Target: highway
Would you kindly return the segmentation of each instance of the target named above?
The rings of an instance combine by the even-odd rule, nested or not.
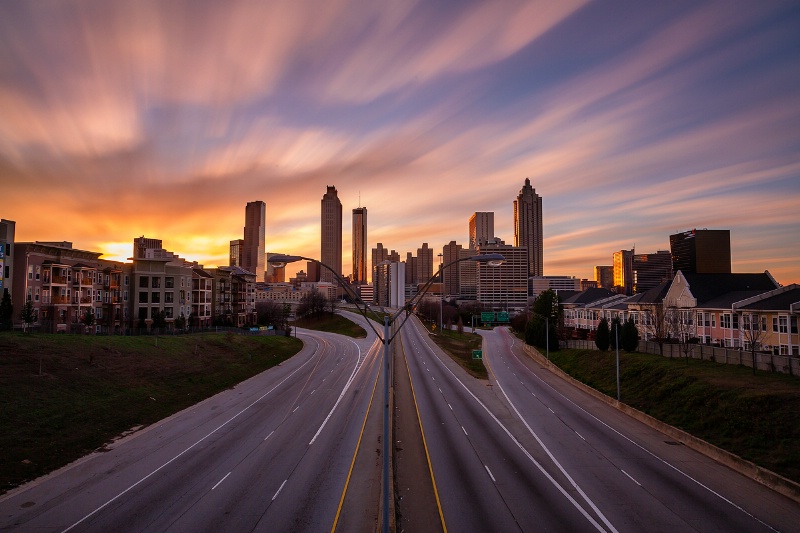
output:
[[[373,530],[378,515],[380,471],[374,459],[380,428],[380,416],[372,416],[362,437],[368,407],[381,401],[371,402],[378,376],[381,347],[370,330],[367,339],[352,339],[338,335],[301,330],[304,349],[284,363],[114,444],[108,452],[93,454],[54,474],[18,489],[0,499],[0,529],[47,531],[330,531],[335,523],[341,531]],[[350,472],[359,442],[362,450],[351,478]]]
[[[520,342],[502,328],[484,333],[484,362],[490,371],[490,382],[473,379],[432,343],[416,319],[403,329],[403,342],[446,529],[453,531],[798,531],[800,527],[800,505],[637,422],[544,370],[522,351]]]

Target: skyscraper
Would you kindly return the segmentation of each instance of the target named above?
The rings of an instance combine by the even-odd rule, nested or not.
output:
[[[429,248],[428,243],[423,243],[422,247],[417,249],[416,266],[417,271],[416,276],[417,283],[426,283],[433,275],[434,266],[433,261],[433,249]]]
[[[327,186],[327,190],[321,201],[321,251],[320,258],[321,262],[334,270],[337,274],[341,275],[342,269],[342,207],[335,186]],[[322,268],[320,272],[320,281],[325,282],[337,283],[337,279],[329,270]]]
[[[376,266],[384,261],[388,260],[389,253],[388,249],[384,248],[383,244],[379,242],[375,248],[372,248],[371,255],[371,278],[374,282],[375,270]],[[399,258],[396,260],[399,261]]]
[[[443,269],[442,273],[443,279],[443,294],[447,296],[456,296],[460,295],[460,267],[461,263],[457,263]],[[448,244],[443,247],[443,265],[445,266],[459,260],[462,246],[451,240]]]
[[[265,222],[266,204],[262,201],[253,201],[246,204],[244,235],[243,244],[241,248],[241,267],[246,270],[256,275],[257,280],[262,280],[265,273],[266,262],[265,249]]]
[[[731,261],[730,230],[723,230],[693,229],[693,230],[670,235],[670,242],[673,271],[677,273],[678,269],[684,273],[731,273]]]
[[[530,185],[530,179],[526,178],[524,184],[517,198],[514,202],[514,218],[515,246],[527,248],[529,272],[531,276],[543,276],[543,237],[542,214],[542,199]]]
[[[480,243],[485,242],[494,237],[494,212],[476,212],[469,218],[469,248],[475,250]]]
[[[366,259],[367,239],[367,207],[359,207],[353,209],[352,232],[352,259],[353,263],[352,276],[353,282],[357,284],[367,283],[367,263]]]
[[[243,249],[244,243],[243,239],[230,240],[229,266],[242,266]]]
[[[612,264],[613,262],[613,282],[615,287],[624,294],[629,295],[633,294],[634,281],[633,268],[633,250],[621,250],[613,253]]]

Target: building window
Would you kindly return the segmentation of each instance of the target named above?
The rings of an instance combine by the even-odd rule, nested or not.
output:
[[[780,345],[780,350],[779,355],[780,355],[784,356],[789,354],[788,345]]]
[[[127,286],[129,285],[129,277],[130,276],[126,275],[124,277],[124,285]]]
[[[790,316],[790,321],[791,333],[793,334],[797,334],[798,332],[798,319],[796,316],[792,316],[791,318]]]
[[[98,319],[102,319],[102,307],[99,307],[95,309],[95,317]]]
[[[174,278],[172,277],[166,277],[165,280],[165,288],[174,288]]]
[[[158,292],[152,292],[151,301],[151,303],[158,304],[156,303],[160,303],[160,293]]]
[[[33,279],[33,265],[29,265],[28,270],[28,279],[31,280]]]
[[[39,265],[36,265],[35,270],[35,278],[37,281],[40,280],[41,276],[41,269]]]
[[[126,290],[124,291],[123,292],[123,301],[127,302],[128,300],[128,291]]]
[[[174,293],[172,292],[165,292],[165,303],[173,303],[174,299]]]
[[[731,327],[731,315],[729,314],[722,314],[721,317],[721,327],[724,329],[730,329]],[[726,345],[727,347],[727,342]]]
[[[146,292],[140,292],[139,295],[139,303],[148,303],[148,293]]]
[[[164,310],[164,317],[168,319],[173,318],[173,308],[171,307],[165,307]]]
[[[160,288],[161,286],[161,278],[157,277],[153,277],[152,280],[152,288]]]
[[[142,288],[148,288],[149,284],[149,277],[145,276],[140,276],[139,280],[139,287]]]
[[[778,319],[778,332],[781,333],[787,333],[788,331],[788,317],[784,316],[779,316]]]

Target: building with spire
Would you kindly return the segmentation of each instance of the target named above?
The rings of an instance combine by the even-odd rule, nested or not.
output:
[[[262,280],[265,274],[266,266],[265,237],[265,224],[266,204],[262,201],[253,201],[246,204],[245,222],[244,231],[244,238],[240,250],[241,263],[239,266],[255,275],[257,280]]]
[[[358,284],[363,284],[367,283],[367,258],[366,254],[367,246],[367,207],[358,207],[353,209],[352,214],[352,259],[353,263],[352,274],[353,283]]]
[[[340,276],[342,271],[342,206],[335,186],[327,186],[326,192],[321,201],[321,246],[320,261],[332,269]],[[322,268],[318,279],[322,282],[338,283],[337,279],[329,270]]]
[[[543,236],[542,213],[542,199],[531,186],[530,179],[526,178],[523,186],[513,204],[514,212],[514,246],[527,248],[528,258],[528,264],[530,276],[543,276]]]

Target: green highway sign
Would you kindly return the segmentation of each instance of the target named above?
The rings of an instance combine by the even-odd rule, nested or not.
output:
[[[473,350],[472,353],[473,359],[482,359],[482,350]]]
[[[493,312],[482,312],[481,315],[481,321],[485,323],[488,322],[494,322],[495,320],[495,313]]]
[[[499,322],[503,322],[508,323],[509,321],[509,316],[508,312],[499,312],[497,315],[497,321]]]

